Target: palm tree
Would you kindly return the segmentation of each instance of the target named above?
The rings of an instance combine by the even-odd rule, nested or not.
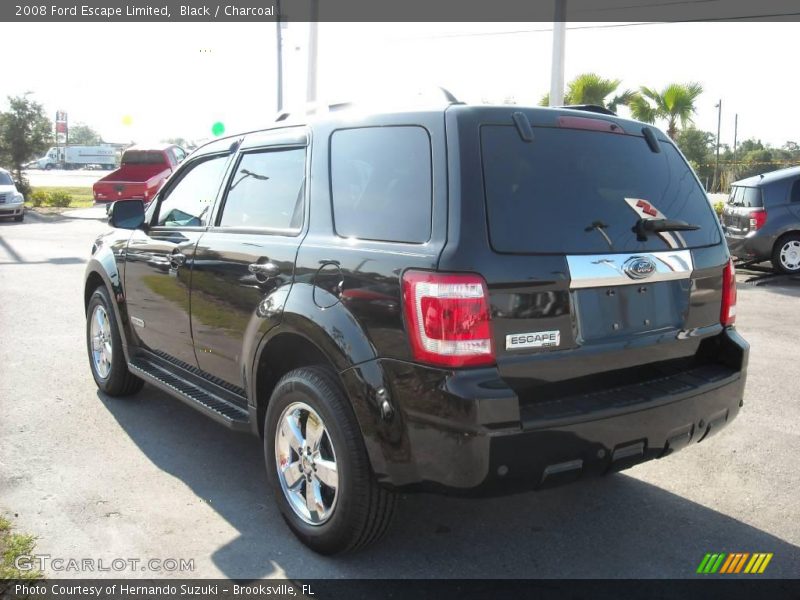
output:
[[[626,90],[610,99],[607,98],[615,93],[621,84],[621,79],[606,79],[594,73],[584,73],[576,77],[568,84],[564,99],[566,105],[589,104],[603,106],[615,111],[621,105],[627,104],[635,97],[636,92]],[[549,105],[549,94],[545,94],[539,104],[545,106]]]
[[[658,119],[667,119],[667,133],[672,139],[676,138],[678,131],[678,122],[683,129],[692,123],[692,118],[696,111],[696,101],[703,91],[702,86],[698,83],[690,83],[684,84],[674,83],[668,85],[660,92],[648,87],[641,87],[639,92],[631,101],[629,105],[634,118],[649,123],[653,123]]]

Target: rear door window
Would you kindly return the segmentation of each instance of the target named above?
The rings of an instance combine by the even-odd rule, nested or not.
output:
[[[794,181],[792,185],[790,197],[790,201],[794,203],[800,203],[800,179]]]
[[[361,128],[335,131],[331,139],[331,186],[335,229],[338,236],[372,240],[414,243],[424,243],[430,239],[432,211],[432,178],[430,138],[424,128],[415,126]]]
[[[224,206],[220,223],[223,227],[265,228],[275,230],[297,232],[301,228],[303,219],[303,197],[305,177],[305,148],[297,148],[247,153],[242,155],[231,180]]]
[[[482,164],[491,244],[495,251],[507,253],[596,253],[664,250],[670,248],[663,235],[650,234],[645,242],[639,242],[633,228],[643,215],[684,221],[700,228],[695,231],[683,231],[671,236],[680,247],[700,247],[720,243],[718,224],[706,195],[686,163],[670,143],[662,142],[660,154],[652,152],[643,138],[638,136],[562,128],[536,127],[532,143],[523,143],[514,126],[481,127]]]

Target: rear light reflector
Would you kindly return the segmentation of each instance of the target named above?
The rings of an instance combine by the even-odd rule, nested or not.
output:
[[[457,367],[488,365],[494,364],[495,359],[493,347],[487,287],[482,277],[470,274],[446,274],[411,270],[404,273],[402,280],[404,312],[410,339],[413,358],[418,361],[440,366]]]
[[[766,222],[767,218],[767,214],[766,210],[762,210],[758,211],[754,211],[750,213],[750,231],[756,231],[762,228]]]
[[[729,260],[723,271],[722,300],[720,321],[723,326],[729,326],[734,324],[736,316],[736,304],[737,298],[736,287],[735,270],[732,259]]]

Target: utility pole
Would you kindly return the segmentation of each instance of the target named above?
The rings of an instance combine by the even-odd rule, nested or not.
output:
[[[553,44],[552,49],[551,81],[549,101],[550,106],[561,106],[564,102],[564,79],[565,57],[566,15],[566,0],[554,0]]]
[[[733,170],[734,180],[736,177],[737,169],[737,165],[736,161],[737,157],[737,149],[738,127],[738,113],[736,113],[735,116],[734,132],[733,151]]]
[[[716,154],[714,174],[712,189],[711,192],[716,191],[719,185],[719,163],[720,141],[721,121],[722,101],[721,98],[716,106],[718,109],[718,125],[716,141]]]
[[[277,84],[276,112],[281,112],[283,107],[283,69],[282,46],[281,8],[280,0],[276,0],[276,50]]]
[[[311,20],[309,24],[308,56],[307,71],[307,97],[306,99],[309,104],[316,102],[317,98],[317,65],[318,43],[318,20],[319,0],[311,0]]]

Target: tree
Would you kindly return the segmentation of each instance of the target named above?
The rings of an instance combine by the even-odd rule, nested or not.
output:
[[[564,98],[564,103],[568,105],[591,104],[605,107],[615,111],[621,105],[626,105],[634,98],[635,92],[627,90],[608,98],[617,91],[621,83],[620,79],[606,79],[594,73],[585,73],[579,75],[569,82]],[[540,105],[549,106],[549,93],[540,100]]]
[[[183,148],[188,148],[189,142],[185,138],[179,137],[172,137],[161,140],[162,143],[173,144],[179,146]]]
[[[674,83],[668,85],[660,91],[643,86],[629,104],[632,114],[636,119],[649,123],[654,123],[658,119],[665,119],[667,123],[667,133],[674,141],[678,133],[678,123],[682,129],[692,124],[692,118],[696,111],[696,101],[703,91],[702,86],[698,83],[690,83],[684,84]]]
[[[24,164],[42,153],[52,144],[53,134],[53,127],[51,122],[45,115],[42,105],[29,99],[25,96],[8,97],[9,109],[6,113],[0,113],[0,157],[10,167],[22,193],[28,186],[22,175],[22,169]]]
[[[761,140],[757,140],[752,138],[742,141],[738,146],[737,151],[743,155],[750,152],[760,150],[766,149]]]
[[[83,123],[76,123],[75,125],[69,128],[69,143],[72,145],[94,145],[102,143],[102,138],[99,133],[98,133],[89,126]]]
[[[699,130],[693,127],[689,127],[680,131],[677,135],[675,141],[678,146],[685,156],[691,163],[701,180],[713,177],[713,169],[715,142],[715,137],[712,133]]]

